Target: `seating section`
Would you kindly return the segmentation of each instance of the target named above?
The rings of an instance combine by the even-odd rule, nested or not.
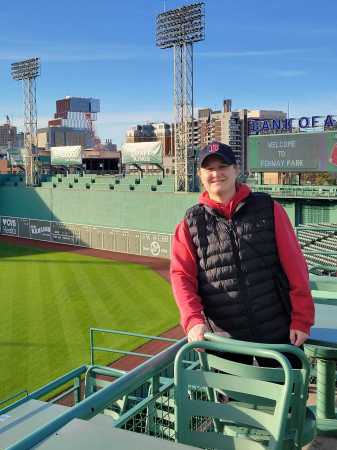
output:
[[[282,197],[307,198],[336,198],[337,194],[337,186],[314,186],[292,185],[261,185],[252,183],[247,180],[253,191],[258,192],[263,192],[268,193],[274,197]]]
[[[321,223],[323,224],[314,224],[297,228],[297,235],[301,245],[304,254],[307,260],[310,272],[321,275],[326,275],[337,276],[337,224],[331,223],[327,224]]]
[[[103,175],[78,175],[68,174],[70,175],[59,174],[51,177],[49,180],[42,182],[42,187],[82,190],[91,189],[96,190],[108,190],[120,192],[174,192],[174,176],[164,177],[161,174],[139,176],[141,175],[128,175],[124,176],[118,175],[113,176]]]

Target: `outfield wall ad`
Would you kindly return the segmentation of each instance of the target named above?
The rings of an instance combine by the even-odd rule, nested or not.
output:
[[[337,172],[337,132],[304,133],[282,134],[250,136],[248,139],[248,169],[254,171],[267,172]]]
[[[10,236],[38,240],[55,243],[72,245],[144,256],[165,258],[169,260],[171,249],[171,234],[138,231],[85,225],[73,224],[65,224],[60,222],[23,218],[2,216],[0,219],[0,234]]]

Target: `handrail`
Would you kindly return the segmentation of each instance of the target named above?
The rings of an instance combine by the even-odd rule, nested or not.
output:
[[[24,389],[11,396],[5,399],[0,401],[0,405],[1,405],[5,404],[14,399],[24,394],[27,396],[29,395],[28,390]]]
[[[26,450],[36,445],[45,439],[75,418],[82,419],[88,419],[97,414],[114,401],[118,399],[123,395],[126,395],[133,391],[147,379],[153,376],[168,367],[173,362],[177,352],[186,342],[186,338],[177,342],[168,348],[159,353],[143,363],[111,384],[104,387],[57,417],[45,425],[40,427],[30,434],[7,448],[7,450]]]
[[[130,332],[119,330],[113,330],[109,329],[92,327],[89,331],[90,337],[90,364],[95,366],[94,354],[95,350],[98,351],[114,353],[118,353],[130,356],[138,356],[148,358],[150,358],[154,355],[147,354],[145,353],[135,352],[118,349],[102,347],[96,347],[94,344],[94,334],[98,332],[103,333],[126,336],[130,337],[137,337],[150,340],[154,340],[172,343],[178,342],[177,339],[163,337],[161,336],[156,336],[148,335],[140,333]]]
[[[36,399],[40,398],[46,394],[50,393],[51,391],[76,378],[85,373],[87,369],[87,365],[83,365],[73,370],[60,377],[59,377],[40,388],[32,392],[25,397],[0,410],[0,415],[6,413],[11,410],[24,403],[32,399]]]

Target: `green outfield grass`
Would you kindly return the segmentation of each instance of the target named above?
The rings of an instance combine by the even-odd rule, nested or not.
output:
[[[89,361],[89,327],[97,327],[133,331],[153,335],[159,334],[178,324],[178,315],[169,284],[156,273],[145,266],[96,258],[67,252],[58,252],[0,243],[0,273],[1,295],[0,332],[0,355],[1,367],[0,400],[22,389],[30,391],[69,370]],[[109,345],[115,348],[133,349],[143,342],[134,338],[109,337],[111,338],[99,341],[98,345]],[[113,355],[109,354],[105,358],[113,359]]]

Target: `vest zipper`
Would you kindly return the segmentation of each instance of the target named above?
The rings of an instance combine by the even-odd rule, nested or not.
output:
[[[247,287],[245,283],[245,278],[242,269],[241,262],[239,254],[239,247],[237,235],[235,228],[233,224],[232,220],[228,220],[227,224],[225,223],[226,228],[230,239],[233,251],[233,255],[236,267],[238,271],[238,275],[239,289],[241,299],[245,312],[247,318],[249,323],[249,329],[252,337],[255,341],[256,335],[255,329],[254,322],[255,324],[254,315],[250,303],[248,299],[248,292]]]

